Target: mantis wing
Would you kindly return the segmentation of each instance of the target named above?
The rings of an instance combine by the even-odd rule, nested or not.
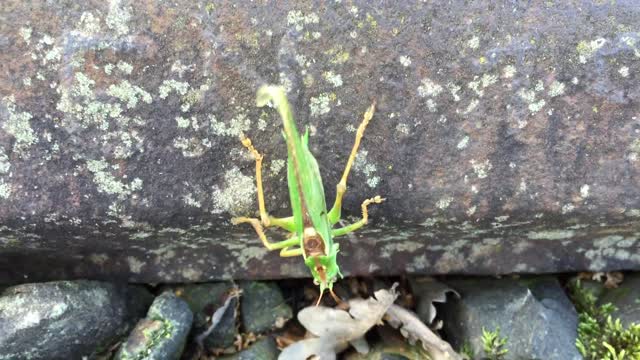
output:
[[[329,252],[332,248],[331,227],[328,217],[323,186],[317,162],[308,148],[308,131],[303,138],[298,132],[292,112],[283,88],[274,86],[263,86],[258,90],[257,106],[265,106],[271,99],[278,110],[283,121],[284,129],[288,152],[288,181],[296,231],[297,235],[301,236],[305,226],[312,225],[325,241],[325,251]]]

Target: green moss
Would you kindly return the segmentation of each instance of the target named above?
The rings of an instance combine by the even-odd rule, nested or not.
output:
[[[152,101],[152,98],[150,94],[139,87],[131,84],[125,79],[118,84],[114,84],[110,86],[107,90],[107,94],[111,96],[115,97],[122,101],[126,103],[127,108],[131,109],[136,107],[139,100],[141,100],[149,105]]]
[[[486,357],[490,360],[500,360],[504,358],[508,351],[505,347],[507,341],[507,337],[501,337],[499,328],[492,332],[484,329],[483,327],[481,340],[483,344],[483,348]]]
[[[5,180],[0,179],[0,198],[5,199],[9,198],[9,197],[11,194],[11,186],[8,184],[3,181]]]
[[[189,89],[189,84],[185,82],[180,82],[172,79],[170,80],[166,80],[160,85],[159,90],[159,98],[164,99],[173,91],[174,91],[183,97]]]
[[[142,179],[136,178],[130,183],[126,184],[120,181],[108,171],[109,165],[104,159],[100,160],[91,160],[87,161],[87,168],[94,176],[94,182],[98,185],[98,192],[116,195],[120,198],[125,198],[133,192],[142,189]]]
[[[34,131],[30,125],[30,121],[33,116],[30,113],[17,111],[14,96],[10,96],[4,99],[8,112],[8,118],[4,123],[3,128],[6,132],[14,137],[16,141],[14,145],[14,151],[20,153],[38,141]]]
[[[576,48],[579,58],[579,62],[584,64],[589,59],[606,43],[606,39],[600,38],[592,41],[580,41]]]
[[[331,100],[329,94],[323,93],[318,96],[310,98],[310,108],[311,116],[318,116],[323,115],[329,113],[331,109],[330,104]]]
[[[631,360],[640,358],[640,324],[632,324],[626,328],[622,325],[620,319],[613,319],[612,314],[617,308],[610,303],[597,306],[597,299],[593,292],[584,289],[579,281],[570,284],[571,296],[579,314],[578,335],[576,346],[586,360]]]
[[[9,172],[11,165],[9,161],[9,159],[4,150],[1,146],[0,149],[0,174],[6,174]]]

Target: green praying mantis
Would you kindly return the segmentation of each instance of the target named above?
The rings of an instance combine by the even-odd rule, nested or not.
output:
[[[375,108],[375,101],[364,114],[364,118],[357,131],[354,144],[341,179],[337,186],[337,193],[333,207],[327,211],[323,186],[318,164],[308,147],[309,135],[308,129],[302,137],[298,132],[293,115],[283,87],[265,85],[257,91],[257,106],[262,107],[272,102],[282,118],[288,155],[287,160],[287,175],[291,206],[293,215],[289,217],[279,218],[270,216],[266,210],[262,182],[262,164],[263,156],[254,147],[250,139],[242,136],[242,144],[251,152],[256,162],[256,181],[260,219],[244,217],[236,217],[232,219],[232,224],[250,223],[266,248],[270,250],[280,250],[280,256],[284,257],[303,256],[306,266],[310,269],[315,284],[320,286],[319,304],[324,292],[327,288],[336,301],[341,302],[333,291],[333,285],[338,277],[343,278],[336,260],[340,245],[332,239],[357,230],[366,224],[368,220],[367,206],[372,203],[380,203],[386,199],[379,196],[367,199],[361,204],[362,218],[358,221],[345,227],[333,228],[341,219],[342,200],[347,188],[347,179],[355,158],[366,127],[373,116]],[[264,229],[272,226],[280,227],[291,233],[289,238],[278,242],[270,242],[265,235]]]

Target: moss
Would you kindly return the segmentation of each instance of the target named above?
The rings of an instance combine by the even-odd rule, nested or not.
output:
[[[22,27],[19,31],[19,33],[27,45],[29,45],[31,40],[32,30],[31,28],[27,27]]]
[[[315,24],[319,23],[319,18],[317,14],[313,12],[305,15],[299,10],[293,10],[288,12],[287,17],[287,24],[294,27],[297,31],[301,32],[304,28],[305,25],[311,24]]]
[[[170,93],[174,91],[183,97],[189,89],[189,84],[185,82],[180,82],[172,79],[170,80],[166,80],[160,85],[159,89],[159,98],[163,99],[167,98]]]
[[[99,192],[118,196],[120,199],[125,198],[133,192],[142,189],[142,179],[136,178],[128,184],[121,182],[108,171],[109,165],[104,159],[101,160],[91,160],[87,161],[87,168],[94,176],[94,181],[98,187]]]
[[[30,113],[17,111],[14,96],[4,98],[6,107],[8,111],[8,117],[2,127],[6,132],[14,137],[16,141],[14,145],[14,151],[21,153],[26,149],[37,142],[37,138],[34,131],[30,125],[30,121],[33,117]]]
[[[527,235],[528,238],[532,240],[559,240],[572,238],[575,234],[575,231],[571,230],[548,230],[544,231],[530,232]]]
[[[506,349],[507,338],[500,335],[500,329],[498,328],[494,331],[487,331],[483,326],[481,340],[483,344],[483,348],[486,358],[490,360],[499,360],[504,359],[506,354],[508,353],[508,349]]]
[[[4,148],[0,147],[0,174],[6,174],[9,172],[11,165],[9,161],[9,157],[5,154]]]
[[[558,81],[553,81],[550,86],[550,88],[548,94],[551,97],[555,97],[564,94],[565,90],[565,85],[562,83]]]
[[[109,0],[109,11],[105,19],[108,28],[114,31],[117,36],[123,36],[129,34],[129,28],[127,24],[131,17],[131,8],[122,5],[120,0]]]
[[[212,199],[214,208],[213,212],[216,213],[228,212],[232,214],[245,214],[253,209],[253,202],[256,191],[253,178],[245,175],[236,166],[225,172],[224,179],[224,184],[222,188],[215,186],[212,193]]]
[[[579,280],[570,284],[570,293],[579,315],[578,324],[578,337],[575,345],[586,360],[611,360],[636,359],[640,358],[640,324],[632,324],[625,328],[619,319],[614,319],[611,314],[616,311],[616,307],[609,303],[597,306],[597,299],[594,293],[583,288]]]
[[[75,74],[74,82],[68,89],[64,88],[59,88],[60,99],[55,108],[69,116],[69,118],[63,120],[71,125],[75,125],[78,123],[85,128],[94,125],[103,130],[108,130],[110,119],[117,119],[120,121],[127,121],[121,118],[122,109],[120,104],[111,104],[96,100],[94,90],[95,81],[91,79],[80,71]]]
[[[139,100],[141,100],[149,105],[152,101],[152,98],[150,94],[139,87],[131,84],[126,80],[122,80],[119,84],[114,84],[110,86],[107,90],[107,94],[111,96],[115,97],[122,101],[126,103],[127,108],[131,109],[136,107]]]
[[[246,113],[243,109],[240,108],[235,110],[238,111],[228,124],[217,120],[214,114],[209,117],[210,124],[210,128],[213,134],[219,136],[231,136],[236,137],[250,129],[251,122]]]
[[[585,64],[587,60],[594,56],[595,53],[602,47],[603,47],[606,42],[606,40],[602,38],[600,38],[590,41],[580,41],[577,46],[576,50],[578,54],[579,60],[580,63]]]
[[[438,84],[427,78],[426,78],[421,81],[421,84],[418,88],[418,95],[422,97],[431,97],[439,95],[442,91],[443,90],[442,86]]]
[[[11,194],[12,190],[10,185],[4,182],[4,180],[0,179],[0,198],[5,199],[9,198]]]
[[[310,106],[311,116],[318,116],[323,115],[329,113],[331,109],[330,104],[331,99],[329,94],[323,93],[318,96],[310,98]]]
[[[343,83],[341,75],[339,74],[336,75],[334,72],[330,71],[323,73],[323,78],[334,87],[339,87],[343,85]]]

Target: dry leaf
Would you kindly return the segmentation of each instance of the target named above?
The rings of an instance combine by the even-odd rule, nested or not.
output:
[[[203,342],[205,338],[211,334],[211,333],[220,322],[229,307],[231,303],[231,300],[240,296],[243,291],[234,287],[230,293],[222,306],[216,310],[212,316],[210,325],[208,329],[196,337],[196,342],[201,350],[204,346]]]
[[[298,313],[298,320],[306,329],[318,337],[303,340],[285,348],[279,356],[278,360],[291,360],[306,359],[313,355],[317,355],[323,360],[336,358],[336,354],[346,349],[350,342],[359,351],[368,351],[368,345],[364,339],[366,332],[375,325],[381,323],[381,319],[397,297],[394,284],[391,290],[379,290],[374,293],[375,298],[364,299],[354,299],[349,301],[349,311],[340,310],[321,306],[305,308]]]
[[[582,272],[578,274],[578,279],[588,279],[604,283],[604,287],[609,289],[613,288],[617,288],[624,278],[624,274],[620,272],[596,272],[592,273],[586,272]]]
[[[606,276],[606,279],[604,283],[604,287],[609,289],[616,288],[617,288],[622,281],[623,281],[624,277],[623,273],[619,272],[607,272],[605,276]]]
[[[395,328],[399,328],[403,336],[408,339],[411,344],[418,340],[421,341],[423,347],[431,356],[433,360],[460,360],[463,358],[451,348],[450,344],[440,338],[436,335],[420,320],[416,314],[397,305],[391,305],[387,310],[385,318],[389,324]]]
[[[459,298],[460,296],[457,292],[446,285],[437,281],[429,277],[417,279],[411,282],[412,289],[415,294],[419,294],[419,298],[417,312],[423,316],[423,320],[429,324],[432,323],[436,316],[436,309],[433,304],[434,302],[445,303],[448,293],[452,293]]]

